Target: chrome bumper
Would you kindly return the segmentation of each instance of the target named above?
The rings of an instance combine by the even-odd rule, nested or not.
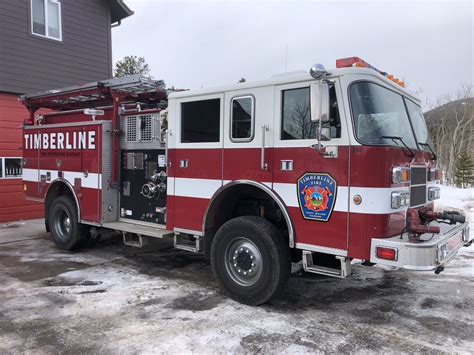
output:
[[[385,239],[373,238],[371,242],[371,255],[370,262],[384,265],[397,267],[411,270],[424,271],[434,270],[440,266],[445,266],[457,253],[460,248],[470,242],[469,229],[469,223],[467,222],[461,225],[449,225],[441,223],[433,222],[429,225],[440,227],[441,231],[438,235],[429,233],[421,235],[422,242],[413,242],[408,240],[408,234]],[[396,253],[396,260],[388,260],[377,258],[377,247],[390,248],[395,249]]]

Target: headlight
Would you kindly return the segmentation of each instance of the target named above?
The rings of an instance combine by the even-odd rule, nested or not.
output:
[[[391,205],[392,209],[397,209],[403,206],[408,206],[410,202],[410,193],[406,191],[393,191],[391,195]]]
[[[428,200],[431,201],[435,200],[440,198],[440,188],[438,187],[429,187],[428,192]]]
[[[394,167],[392,170],[392,183],[396,184],[400,184],[409,182],[410,180],[410,168],[406,167]]]

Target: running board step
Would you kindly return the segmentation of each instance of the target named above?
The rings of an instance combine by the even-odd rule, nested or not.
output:
[[[319,265],[315,265],[313,261],[313,255],[311,251],[304,250],[302,255],[303,261],[303,267],[304,271],[311,273],[320,274],[340,278],[345,278],[351,274],[351,268],[350,259],[346,257],[340,256],[335,256],[335,258],[339,260],[341,264],[340,269],[332,268]]]
[[[126,232],[122,232],[123,238],[123,244],[127,246],[136,247],[141,248],[147,245],[148,245],[150,237],[134,234]]]
[[[176,232],[174,236],[174,247],[177,249],[183,250],[191,252],[198,253],[202,252],[203,248],[203,241],[202,237],[195,235],[190,238],[190,234],[183,234]],[[189,240],[193,238],[195,239],[193,240]]]
[[[169,237],[173,236],[174,232],[158,227],[139,224],[128,222],[116,221],[118,222],[109,222],[102,225],[103,227],[121,232],[126,232],[143,236],[152,237],[158,238]]]

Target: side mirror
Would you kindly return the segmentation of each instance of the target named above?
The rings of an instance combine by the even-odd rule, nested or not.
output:
[[[321,123],[329,122],[329,87],[326,81],[321,80],[321,81],[311,83],[310,90],[311,121],[315,122],[319,122],[321,127]]]

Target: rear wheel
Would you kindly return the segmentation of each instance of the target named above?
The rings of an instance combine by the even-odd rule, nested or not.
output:
[[[76,250],[86,238],[87,230],[87,226],[83,225],[78,222],[77,210],[70,198],[63,196],[54,200],[49,210],[49,227],[53,240],[58,248],[65,250]]]
[[[291,269],[291,257],[289,248],[287,243],[274,225],[262,218],[252,216],[236,217],[225,223],[218,231],[212,242],[211,253],[211,263],[213,272],[223,290],[232,298],[242,303],[253,305],[263,304],[282,290],[289,277]]]

